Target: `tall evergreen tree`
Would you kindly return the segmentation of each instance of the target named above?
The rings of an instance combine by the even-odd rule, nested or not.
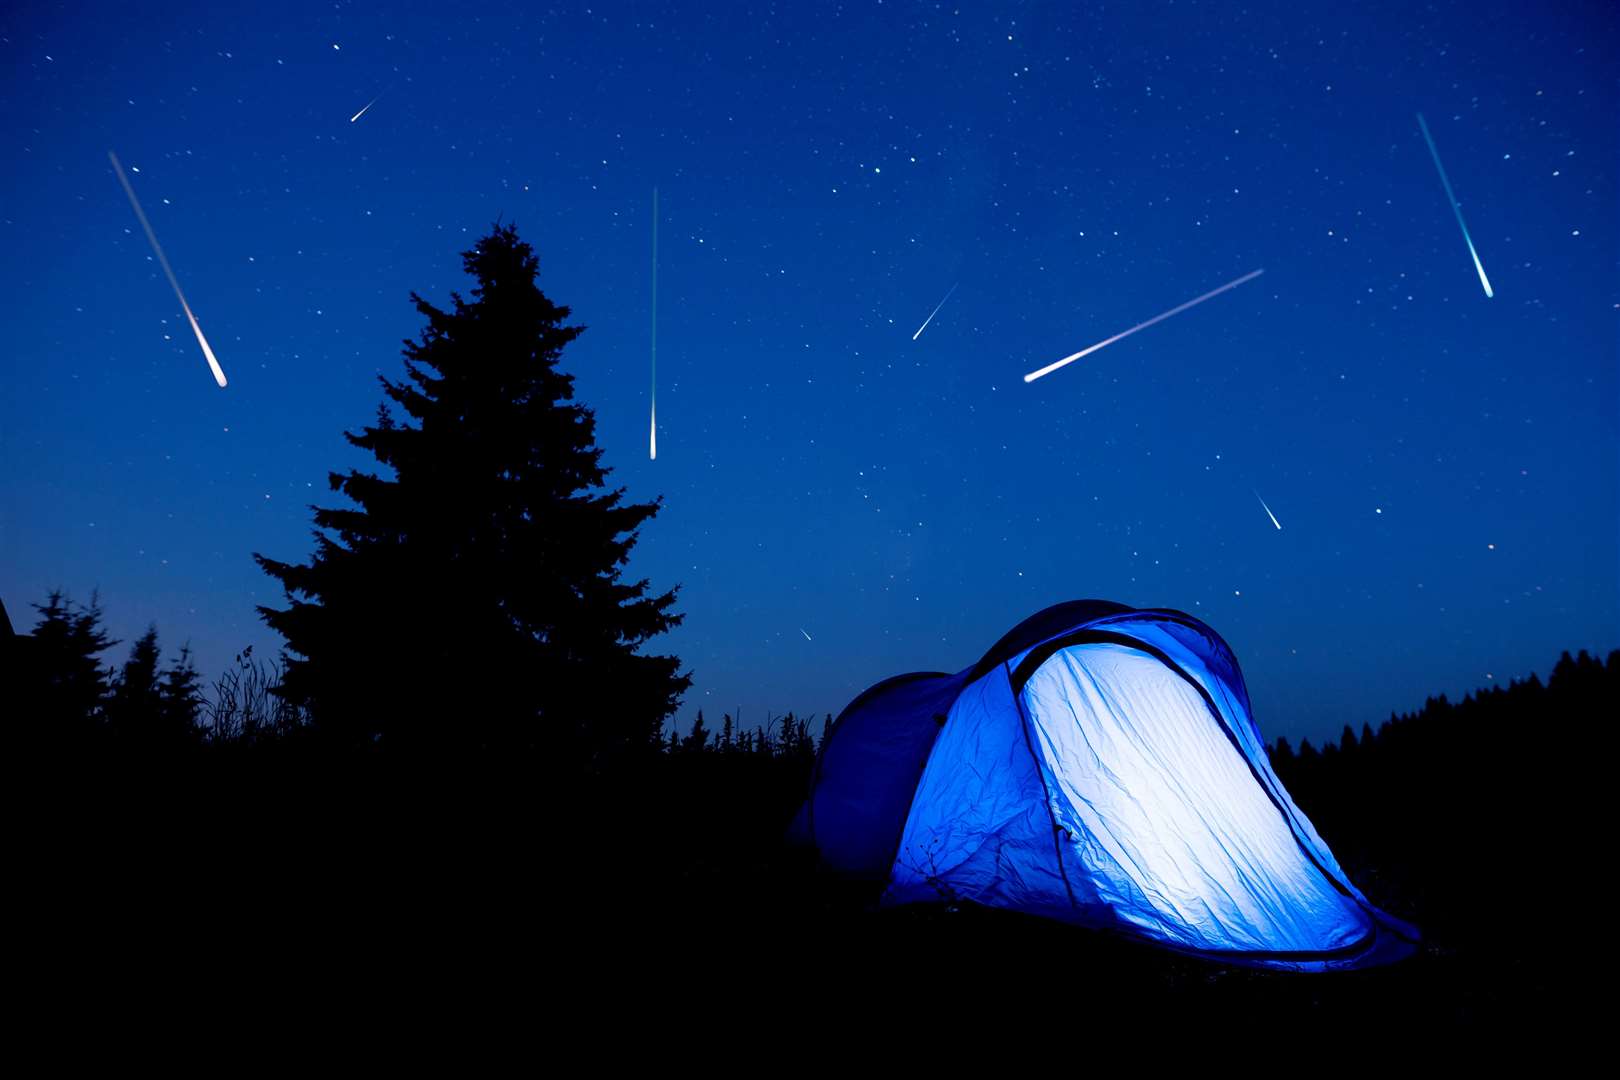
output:
[[[556,368],[561,352],[584,328],[564,325],[570,309],[552,303],[537,286],[538,259],[512,226],[498,226],[462,258],[475,284],[470,302],[453,292],[447,311],[410,294],[427,323],[418,340],[404,343],[406,380],[380,379],[386,398],[408,416],[396,422],[385,402],[374,425],[346,438],[392,472],[390,477],[354,470],[330,475],[330,484],[356,504],[347,508],[314,508],[316,548],[310,563],[290,564],[255,555],[260,566],[283,585],[289,606],[259,609],[269,625],[284,636],[290,653],[282,693],[308,707],[314,728],[358,743],[513,748],[544,746],[582,756],[651,748],[690,681],[674,656],[641,655],[640,646],[678,623],[674,591],[650,594],[647,581],[625,582],[620,575],[641,527],[662,503],[624,503],[624,489],[606,490],[591,410],[573,401],[573,377]]]
[[[165,672],[159,690],[160,738],[177,743],[194,741],[200,734],[198,720],[203,701],[200,676],[192,660],[189,644],[182,648],[176,660]]]
[[[692,730],[685,738],[680,746],[684,752],[697,753],[704,751],[707,747],[710,733],[706,727],[701,708],[697,714]]]
[[[97,735],[103,727],[102,705],[108,689],[107,673],[101,666],[97,656],[118,642],[108,637],[101,624],[102,614],[97,596],[93,592],[89,606],[76,605],[59,590],[49,593],[46,605],[33,605],[41,616],[33,632],[27,676],[32,690],[31,706],[37,728],[31,733],[47,744],[79,744]]]
[[[133,642],[129,656],[112,685],[106,706],[109,729],[114,738],[126,744],[149,744],[156,740],[160,719],[161,702],[159,682],[160,652],[155,624]]]
[[[1353,730],[1349,724],[1344,724],[1338,746],[1340,751],[1348,754],[1352,754],[1359,749],[1357,738]]]

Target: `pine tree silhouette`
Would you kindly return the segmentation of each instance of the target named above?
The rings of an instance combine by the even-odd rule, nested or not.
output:
[[[427,323],[418,340],[405,342],[406,380],[380,379],[384,392],[409,418],[396,422],[385,402],[374,425],[346,438],[394,472],[392,478],[353,470],[330,474],[331,487],[352,499],[355,508],[314,508],[316,550],[309,564],[290,564],[255,555],[260,566],[284,586],[288,607],[258,609],[291,650],[281,693],[308,708],[314,730],[349,741],[426,748],[531,748],[543,744],[577,759],[651,749],[689,682],[676,657],[640,655],[639,646],[682,620],[672,609],[676,590],[649,595],[647,582],[619,580],[639,529],[662,503],[623,503],[623,489],[605,490],[592,410],[573,402],[573,377],[556,369],[561,350],[584,330],[564,323],[570,309],[552,303],[535,284],[539,261],[511,226],[497,226],[462,258],[475,282],[470,303],[454,292],[448,311],[410,294]]]
[[[1341,752],[1351,754],[1357,751],[1359,747],[1356,734],[1349,724],[1344,724],[1338,745]]]
[[[194,665],[189,644],[182,648],[176,660],[165,672],[159,688],[159,730],[156,736],[166,743],[183,743],[196,741],[200,736],[198,720],[203,701],[200,676]]]
[[[46,605],[33,605],[42,617],[33,632],[29,675],[33,690],[34,735],[46,744],[77,746],[101,734],[103,725],[102,704],[108,689],[107,674],[96,657],[118,642],[108,637],[101,625],[102,615],[98,598],[93,592],[89,607],[76,605],[59,590],[49,593]]]
[[[129,656],[112,685],[106,705],[106,713],[110,733],[116,740],[127,745],[149,744],[155,739],[159,725],[162,705],[159,682],[160,652],[156,627],[151,625],[133,644]]]
[[[685,738],[681,744],[681,748],[684,752],[697,753],[707,750],[710,733],[706,727],[701,708],[697,714],[692,730]]]

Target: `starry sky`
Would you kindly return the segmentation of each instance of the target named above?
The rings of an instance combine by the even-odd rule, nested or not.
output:
[[[100,596],[112,631],[126,642],[153,620],[169,650],[188,640],[210,678],[244,646],[279,648],[253,608],[282,598],[249,555],[304,560],[327,471],[369,464],[341,435],[375,418],[379,374],[400,375],[399,343],[421,329],[409,291],[441,304],[467,284],[458,256],[500,216],[537,248],[543,289],[588,329],[561,361],[595,415],[612,482],[666,506],[644,530],[628,572],[679,592],[686,623],[661,641],[695,676],[679,718],[836,712],[867,684],[903,670],[960,670],[1023,616],[1066,598],[1096,597],[1199,614],[1236,649],[1264,732],[1310,738],[1550,665],[1562,649],[1620,647],[1619,32],[1611,4],[1076,3],[594,4],[513,15],[508,4],[271,5],[8,4],[0,17],[0,293],[7,297],[0,402],[0,593],[21,630],[51,587]],[[218,389],[108,161],[116,150],[231,384]],[[1262,267],[1262,275],[1032,383],[1021,376]],[[654,187],[659,196],[657,461],[647,455]],[[1424,114],[1495,295],[1487,299],[1416,121]]]

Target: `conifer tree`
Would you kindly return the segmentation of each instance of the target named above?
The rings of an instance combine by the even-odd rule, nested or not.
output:
[[[98,735],[103,727],[102,705],[108,689],[107,674],[98,661],[99,654],[119,642],[108,637],[101,624],[102,614],[97,596],[93,593],[88,607],[75,604],[59,590],[49,593],[46,605],[33,605],[42,617],[33,631],[29,675],[33,689],[34,733],[44,744],[79,744]]]
[[[1359,747],[1355,733],[1349,724],[1344,724],[1338,746],[1340,751],[1350,755],[1359,749]]]
[[[160,738],[172,742],[189,742],[199,737],[198,718],[203,702],[200,677],[191,658],[190,644],[182,647],[176,660],[165,672],[159,690],[159,702]]]
[[[114,738],[126,744],[150,744],[156,739],[161,705],[159,679],[160,652],[156,627],[151,627],[134,641],[129,656],[113,683],[106,706],[109,729]]]
[[[404,350],[406,379],[380,379],[386,398],[375,424],[346,438],[378,460],[389,476],[355,470],[330,474],[330,485],[355,505],[314,510],[316,552],[305,565],[254,557],[286,591],[287,607],[259,609],[290,650],[282,694],[308,708],[313,728],[353,743],[404,746],[561,750],[576,759],[651,749],[690,681],[673,656],[642,655],[641,645],[679,623],[674,592],[650,593],[647,581],[623,582],[621,573],[641,527],[662,504],[623,502],[624,489],[606,489],[592,410],[573,401],[573,377],[558,369],[559,354],[583,331],[537,287],[538,260],[511,225],[497,226],[462,258],[475,282],[469,301],[454,293],[446,310],[410,294],[427,326]]]
[[[685,738],[682,744],[682,749],[687,752],[698,753],[706,749],[709,736],[701,708],[697,714],[692,730]]]

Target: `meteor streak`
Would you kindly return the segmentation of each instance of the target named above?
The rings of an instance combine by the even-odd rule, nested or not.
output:
[[[800,628],[800,632],[805,637],[807,641],[813,641],[810,635],[802,628]]]
[[[350,123],[354,123],[370,109],[383,95],[379,94],[364,106],[364,107],[351,117]]]
[[[1266,504],[1263,498],[1255,490],[1256,497],[1271,520],[1274,525],[1279,531],[1282,527],[1274,515]]]
[[[224,388],[227,384],[226,377],[219,364],[183,294],[177,279],[160,246],[152,228],[115,153],[109,149],[109,158],[164,272],[174,290],[218,386]]]
[[[1492,298],[1494,294],[1470,237],[1460,208],[1438,154],[1437,149],[1421,113],[1416,117],[1443,185],[1447,197],[1450,202],[1484,291],[1487,298]]]
[[[932,319],[949,299],[958,286],[954,283],[953,286],[930,314],[925,321],[914,334],[912,340],[916,341],[932,320]]]
[[[1070,355],[1045,367],[1025,375],[1023,379],[1026,384],[1034,381],[1094,352],[1155,324],[1169,318],[1263,274],[1264,269],[1258,269],[1219,287],[1078,352]]]
[[[649,452],[650,460],[656,460],[656,285],[658,204],[656,186],[653,190],[652,253],[652,329],[651,352],[651,418]]]

